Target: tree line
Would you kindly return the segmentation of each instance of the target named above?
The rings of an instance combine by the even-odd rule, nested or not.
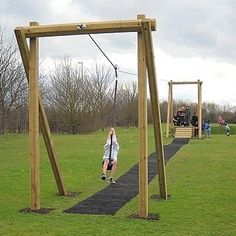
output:
[[[83,132],[88,132],[100,129],[104,129],[111,125],[111,120],[113,111],[114,95],[114,71],[103,64],[95,64],[89,68],[83,68],[83,72],[81,73],[82,68],[73,64],[72,60],[69,56],[65,56],[55,64],[55,68],[47,74],[40,73],[40,91],[42,95],[44,105],[52,132],[77,134]],[[9,39],[0,27],[0,134],[8,132],[18,132],[16,133],[28,132],[28,86],[23,66],[16,43],[13,37]],[[138,94],[136,82],[126,83],[122,83],[118,82],[117,98],[115,110],[115,118],[116,126],[127,127],[138,126]],[[214,103],[203,103],[203,119],[216,122],[219,115],[222,115],[228,123],[236,123],[236,108],[229,105],[225,105],[221,106]],[[198,104],[179,100],[174,102],[174,111],[179,107],[188,105],[192,113],[196,111],[197,105]],[[167,105],[167,101],[161,101],[160,105],[162,122],[166,123]],[[150,107],[150,100],[148,100],[148,122],[152,124],[152,113]]]

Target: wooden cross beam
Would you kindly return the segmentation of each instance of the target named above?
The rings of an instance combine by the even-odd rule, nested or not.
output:
[[[198,81],[171,81],[173,85],[188,85],[189,83],[189,85],[193,84],[197,84],[200,82]],[[170,83],[169,81],[168,83]]]
[[[63,36],[68,35],[94,34],[109,33],[113,33],[136,32],[141,32],[141,18],[136,20],[130,20],[112,21],[90,22],[83,22],[67,24],[61,24],[43,25],[33,26],[21,27],[17,27],[16,30],[21,30],[23,34],[24,34],[26,38],[37,37]],[[148,19],[151,23],[151,28],[154,32],[156,29],[156,23],[155,19]]]

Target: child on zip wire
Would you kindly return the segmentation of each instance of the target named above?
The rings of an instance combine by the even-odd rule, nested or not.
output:
[[[111,174],[108,180],[110,181],[108,182],[115,184],[115,180],[113,179],[116,172],[117,166],[117,158],[119,150],[118,137],[116,136],[116,132],[114,128],[111,128],[108,134],[108,136],[106,142],[104,146],[104,152],[103,159],[102,174],[101,179],[104,180],[106,179],[106,172],[109,168],[109,165],[111,165]]]

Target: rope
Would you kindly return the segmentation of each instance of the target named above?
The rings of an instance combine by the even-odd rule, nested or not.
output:
[[[117,66],[112,63],[112,62],[101,48],[90,34],[88,34],[88,35],[94,43],[102,53],[109,62],[113,67],[116,71]]]
[[[115,72],[116,81],[115,82],[114,97],[112,110],[111,123],[111,127],[114,127],[116,123],[115,120],[115,112],[117,96],[117,88],[118,78],[117,65],[114,65],[112,62],[102,49],[95,40],[89,33],[88,35],[93,42],[104,56],[112,66],[114,68]],[[112,140],[113,136],[111,133],[110,142],[109,158],[109,162],[111,162],[112,144]],[[86,26],[82,25],[78,25],[79,28],[82,29]]]
[[[116,74],[117,72],[117,66],[112,63],[112,62],[102,49],[91,35],[92,34],[88,34],[88,35],[90,38],[101,52],[104,56],[109,62],[111,64],[115,71]],[[86,27],[85,25],[81,24],[77,26],[79,27],[78,28],[82,29]]]
[[[125,71],[121,71],[121,70],[118,72],[131,75],[135,76],[139,76],[135,73]]]
[[[117,96],[117,89],[118,77],[118,73],[117,69],[118,69],[117,65],[113,65],[115,64],[113,63],[102,49],[95,40],[89,33],[88,35],[90,38],[94,43],[100,51],[112,66],[113,67],[115,71],[115,75],[116,79],[115,82],[114,97],[112,110],[111,123],[111,127],[114,127],[116,123],[115,120],[115,112]],[[80,25],[81,30],[83,27],[83,25]]]
[[[116,111],[115,107],[116,109],[117,94],[117,88],[118,80],[117,67],[115,70],[116,79],[115,82],[114,97],[112,110],[111,125],[113,128],[116,124],[116,113],[115,115]]]
[[[110,144],[109,157],[109,163],[111,163],[111,159],[112,149],[112,142],[113,134],[111,134],[110,139]]]

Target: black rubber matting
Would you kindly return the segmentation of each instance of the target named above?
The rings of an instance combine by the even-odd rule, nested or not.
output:
[[[106,187],[93,195],[82,201],[70,208],[65,210],[64,213],[86,214],[109,215],[113,215],[120,209],[128,202],[138,194],[139,190],[139,185],[138,181],[139,177],[139,165],[137,164],[116,180],[116,184],[110,184]],[[183,145],[188,143],[189,139],[174,139],[171,144],[164,146],[165,158],[166,163]],[[152,153],[149,157],[148,164],[149,162],[148,169],[148,184],[157,174],[157,162],[156,153]]]

